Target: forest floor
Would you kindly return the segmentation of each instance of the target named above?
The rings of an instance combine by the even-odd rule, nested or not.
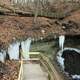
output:
[[[76,11],[78,12],[74,12],[73,15],[68,17],[63,20],[49,19],[51,18],[42,17],[38,17],[37,20],[36,25],[34,22],[34,17],[30,17],[14,16],[4,15],[0,15],[0,48],[2,48],[3,49],[8,47],[10,43],[14,42],[15,41],[19,41],[24,40],[29,37],[33,38],[31,39],[37,41],[41,39],[41,40],[49,38],[49,39],[52,38],[56,38],[56,36],[58,37],[60,35],[72,35],[70,36],[79,35],[80,33],[80,29],[79,25],[80,17],[78,17],[80,14],[79,15],[80,11]],[[68,23],[69,20],[73,22],[69,23]],[[65,27],[63,26],[61,25],[65,25]],[[66,20],[67,22],[65,22]],[[70,27],[67,27],[68,26]]]
[[[5,63],[1,63],[0,61],[0,80],[17,80],[18,78],[19,70],[20,66],[19,62],[15,61],[8,61],[10,60],[6,61]]]
[[[0,48],[4,48],[5,46],[5,48],[9,46],[9,44],[15,41],[18,41],[23,40],[29,37],[30,37],[34,40],[38,40],[46,38],[48,36],[52,36],[52,34],[56,34],[61,33],[64,31],[60,28],[62,27],[56,26],[57,25],[53,22],[55,21],[47,18],[41,17],[36,18],[38,19],[37,25],[36,26],[33,22],[34,18],[32,17],[26,17],[12,16],[0,16]]]

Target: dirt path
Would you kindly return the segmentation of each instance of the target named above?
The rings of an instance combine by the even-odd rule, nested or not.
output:
[[[23,65],[23,71],[24,75],[23,73],[24,77],[23,75],[23,80],[48,80],[48,74],[42,70],[41,66],[39,65],[41,64],[33,63],[27,63]]]

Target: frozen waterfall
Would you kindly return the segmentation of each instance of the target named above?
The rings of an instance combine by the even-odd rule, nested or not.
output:
[[[19,58],[19,47],[20,43],[18,42],[11,44],[8,49],[8,53],[11,60],[13,59],[18,60]]]
[[[64,66],[64,58],[62,58],[62,51],[60,50],[57,55],[57,60],[60,65],[62,69],[63,71],[65,67]]]
[[[6,52],[5,51],[1,51],[0,54],[0,61],[4,63],[6,55]]]
[[[21,44],[22,50],[22,55],[24,59],[28,60],[29,58],[29,53],[31,42],[31,38],[26,39],[28,40],[22,42]]]
[[[65,37],[66,36],[63,35],[59,36],[59,46],[62,51],[63,51],[64,45]]]

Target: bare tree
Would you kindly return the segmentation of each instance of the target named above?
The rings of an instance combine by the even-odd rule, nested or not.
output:
[[[34,1],[35,7],[34,11],[35,9],[34,14],[34,23],[36,26],[37,20],[37,18],[39,10],[39,4],[40,0],[36,0]]]

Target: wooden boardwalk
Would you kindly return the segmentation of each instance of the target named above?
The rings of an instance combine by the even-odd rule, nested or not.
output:
[[[43,71],[43,70],[40,65],[41,64],[35,63],[28,62],[28,63],[23,64],[23,80],[48,80],[48,76],[47,72]]]

